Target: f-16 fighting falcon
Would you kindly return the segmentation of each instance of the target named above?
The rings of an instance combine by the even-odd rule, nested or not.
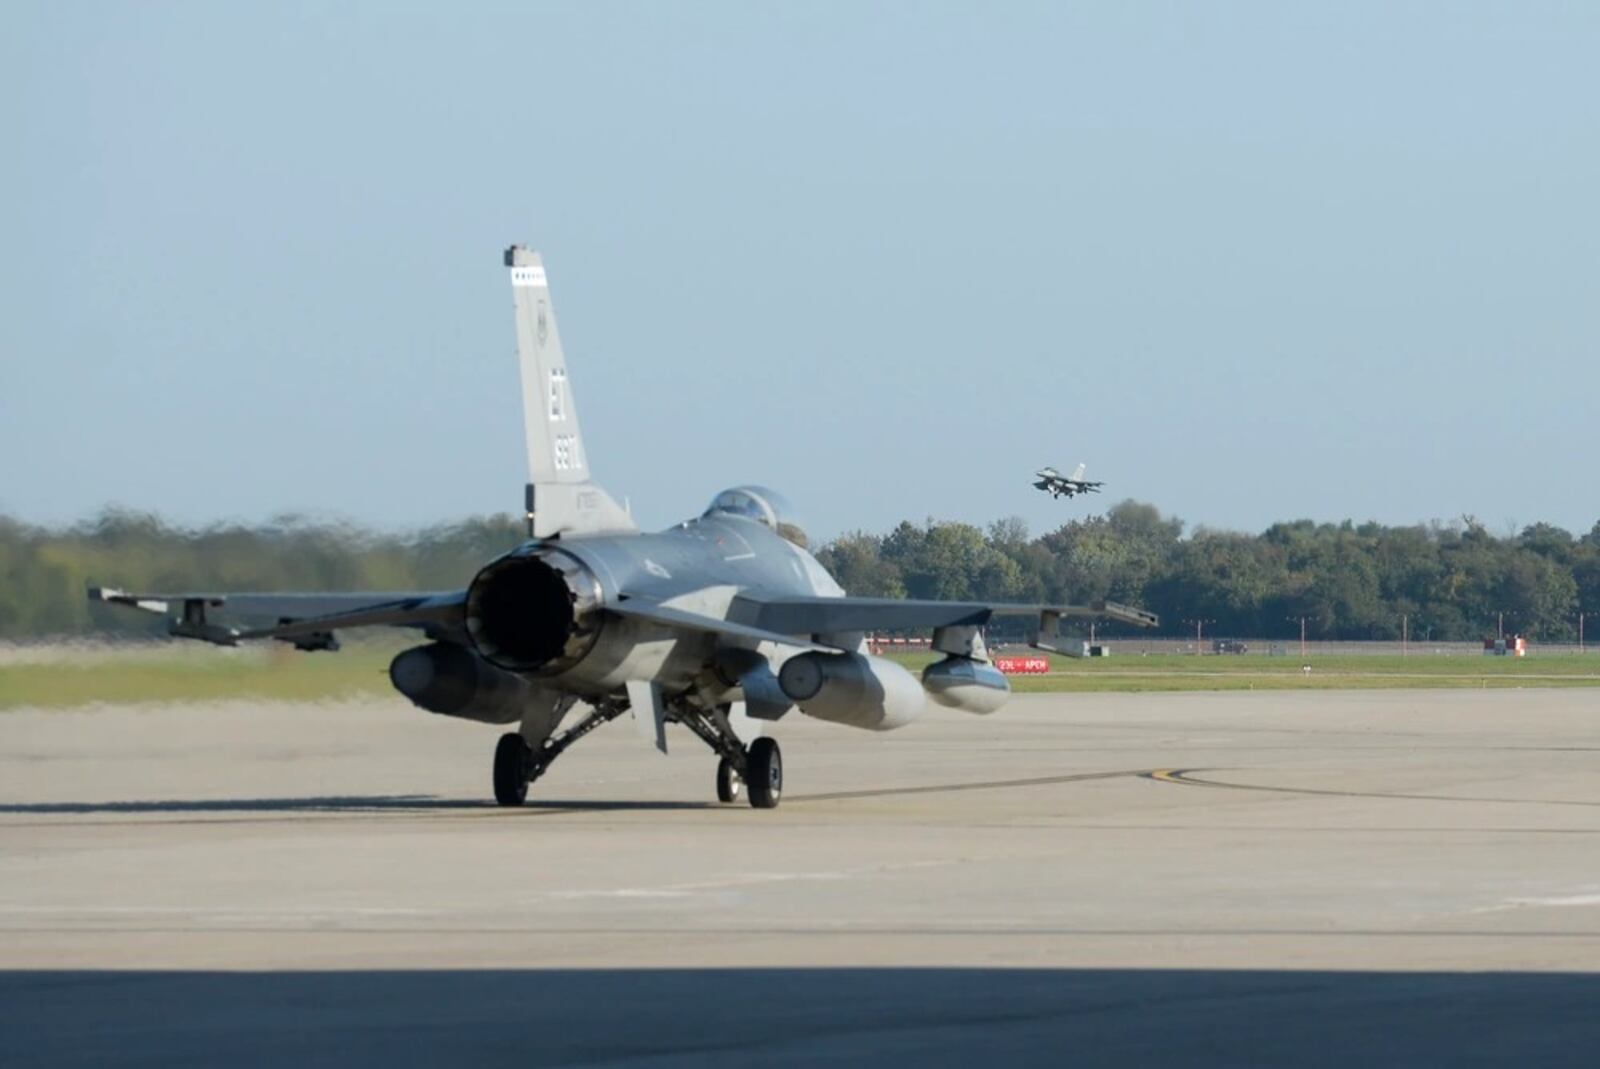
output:
[[[493,794],[501,805],[521,805],[529,787],[568,747],[606,722],[628,713],[642,737],[665,753],[668,724],[682,725],[717,754],[716,793],[726,803],[745,793],[754,808],[775,808],[783,789],[781,750],[768,731],[794,710],[825,721],[878,732],[916,720],[928,700],[969,713],[991,713],[1006,701],[1010,686],[989,660],[981,629],[997,613],[1035,617],[1034,646],[1047,650],[1063,617],[1101,615],[1148,627],[1156,617],[1124,606],[1029,606],[849,597],[808,551],[806,533],[781,495],[754,485],[719,492],[701,515],[658,533],[645,533],[591,476],[542,259],[519,245],[504,254],[513,293],[529,477],[525,498],[530,540],[480,569],[465,590],[432,593],[144,594],[94,588],[89,597],[169,616],[169,634],[229,646],[251,639],[276,639],[307,651],[337,649],[340,630],[376,626],[411,628],[427,640],[395,656],[389,671],[395,689],[427,712],[518,728],[501,736],[493,757]],[[929,630],[937,661],[915,676],[900,663],[869,654],[865,636],[875,631]],[[238,618],[232,625],[213,619],[213,612]]]
[[[1081,493],[1098,493],[1103,482],[1083,480],[1087,465],[1080,463],[1070,477],[1062,475],[1052,467],[1043,468],[1035,473],[1036,482],[1032,484],[1035,488],[1049,492],[1055,499],[1064,496],[1071,497]]]

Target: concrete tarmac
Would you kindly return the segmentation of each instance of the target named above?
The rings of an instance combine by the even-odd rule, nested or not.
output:
[[[715,803],[710,752],[684,730],[670,728],[671,757],[646,749],[623,721],[586,738],[533,787],[527,808],[501,811],[489,801],[488,764],[497,729],[425,715],[400,701],[20,712],[0,715],[0,1064],[246,1064],[465,1061],[546,1064],[925,1062],[1103,1063],[1144,1056],[1182,1064],[1594,1063],[1600,1017],[1600,691],[1528,690],[1021,696],[989,719],[941,711],[885,737],[790,716],[776,728],[786,756],[786,799],[776,812]]]

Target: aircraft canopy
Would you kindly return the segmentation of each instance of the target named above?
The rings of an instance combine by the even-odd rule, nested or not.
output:
[[[754,520],[769,527],[791,542],[803,548],[807,547],[808,541],[804,526],[784,496],[773,490],[761,486],[746,485],[725,490],[716,495],[703,516],[732,515]]]

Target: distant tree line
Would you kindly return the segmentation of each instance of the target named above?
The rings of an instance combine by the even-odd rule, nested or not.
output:
[[[117,510],[64,530],[32,526],[0,516],[0,640],[95,633],[160,634],[166,629],[158,617],[88,602],[84,593],[89,585],[110,586],[137,592],[343,590],[445,590],[463,587],[483,563],[519,544],[525,536],[522,519],[508,515],[484,517],[404,535],[375,533],[348,525],[319,523],[291,517],[259,526],[224,524],[196,530],[174,527],[149,514]]]
[[[851,594],[1055,603],[1112,599],[1158,612],[1166,635],[1192,634],[1192,620],[1203,619],[1207,635],[1297,637],[1302,616],[1309,636],[1321,639],[1398,639],[1403,615],[1416,641],[1475,640],[1495,632],[1502,613],[1506,630],[1553,643],[1575,639],[1578,611],[1600,614],[1600,522],[1581,537],[1543,522],[1500,537],[1473,521],[1413,526],[1296,521],[1276,524],[1259,534],[1195,529],[1149,505],[1125,500],[1102,515],[1073,521],[1035,538],[1017,518],[998,521],[985,530],[962,522],[903,522],[887,534],[849,533],[820,548],[818,556]],[[83,593],[90,582],[136,590],[442,590],[462,587],[481,564],[523,540],[520,517],[493,515],[400,536],[290,518],[259,526],[223,525],[197,530],[177,528],[147,514],[114,511],[70,528],[44,528],[0,517],[0,639],[96,633],[160,633],[161,621],[88,604]]]
[[[824,548],[818,556],[851,594],[1083,604],[1103,597],[1157,612],[1165,635],[1193,634],[1192,620],[1203,620],[1206,635],[1297,637],[1302,616],[1311,638],[1350,640],[1399,639],[1403,617],[1415,640],[1470,641],[1495,634],[1502,613],[1506,631],[1556,643],[1576,639],[1578,611],[1600,614],[1600,522],[1581,538],[1551,524],[1534,524],[1512,537],[1497,537],[1475,522],[1394,527],[1371,523],[1318,524],[1308,520],[1279,523],[1256,535],[1201,528],[1184,537],[1184,524],[1148,505],[1125,500],[1103,515],[1073,521],[1034,539],[1020,520],[1002,520],[983,530],[963,523],[902,523],[887,535],[849,533]]]

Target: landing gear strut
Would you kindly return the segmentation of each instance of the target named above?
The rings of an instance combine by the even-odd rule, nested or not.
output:
[[[775,740],[761,736],[745,747],[729,724],[726,706],[709,712],[688,708],[677,708],[674,719],[689,728],[719,755],[716,776],[716,794],[720,802],[732,803],[743,793],[753,808],[775,809],[781,800],[783,782],[781,750]],[[625,701],[609,701],[599,705],[570,729],[547,738],[535,748],[518,731],[502,735],[495,750],[493,769],[494,796],[499,806],[514,807],[525,803],[530,783],[538,779],[562,752],[579,739],[628,710]]]
[[[495,751],[493,770],[494,795],[500,806],[520,806],[525,802],[528,785],[542,775],[562,752],[579,739],[626,711],[626,704],[608,702],[597,706],[584,718],[567,730],[545,739],[538,748],[531,747],[520,733],[507,733],[500,738]]]
[[[725,803],[735,802],[743,788],[753,808],[775,808],[781,799],[782,779],[781,752],[776,741],[767,737],[756,738],[748,748],[741,743],[729,724],[727,707],[709,713],[690,709],[679,710],[677,719],[704,741],[719,757],[716,775],[716,792],[718,800]]]

